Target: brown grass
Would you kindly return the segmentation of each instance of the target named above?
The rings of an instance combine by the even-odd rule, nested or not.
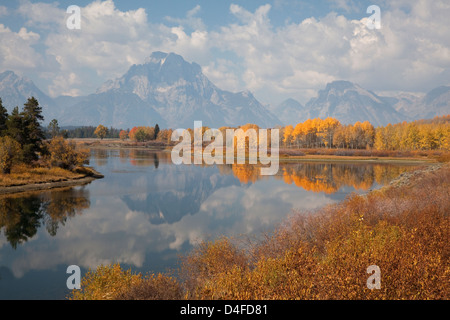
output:
[[[13,167],[10,174],[0,174],[0,187],[16,186],[39,183],[52,182],[64,181],[69,179],[73,179],[80,178],[86,175],[85,173],[81,172],[74,172],[60,168],[56,167],[49,168],[45,167],[34,167],[28,166],[24,164],[20,164]]]
[[[299,149],[291,148],[280,148],[280,157],[304,157],[306,158],[316,156],[319,158],[325,158],[336,159],[348,157],[353,157],[361,159],[370,158],[406,159],[437,160],[443,162],[439,159],[446,159],[450,158],[450,152],[445,150],[417,150],[413,151],[409,150],[404,151],[394,150],[376,150],[354,149],[344,149],[310,148],[303,148]]]

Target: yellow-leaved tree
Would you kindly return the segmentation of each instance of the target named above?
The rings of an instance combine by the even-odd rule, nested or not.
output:
[[[19,143],[15,140],[8,136],[0,137],[0,172],[4,174],[9,174],[14,163],[20,159],[21,152],[21,148]]]
[[[108,128],[100,124],[96,129],[94,132],[94,134],[100,138],[101,140],[106,137],[106,136],[108,133]]]

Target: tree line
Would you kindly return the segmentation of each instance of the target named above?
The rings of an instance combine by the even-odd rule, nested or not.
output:
[[[4,106],[0,97],[0,173],[9,174],[13,166],[19,163],[30,166],[53,167],[59,167],[65,169],[72,169],[88,162],[88,155],[86,151],[76,150],[75,144],[65,141],[56,119],[52,119],[46,131],[40,124],[44,119],[42,112],[42,108],[36,98],[32,97],[27,100],[21,111],[17,105],[9,115],[7,110]]]
[[[308,119],[295,125],[279,126],[275,128],[279,130],[279,146],[287,149],[322,148],[349,149],[390,150],[402,151],[411,150],[450,150],[450,114],[431,119],[419,120],[375,127],[368,121],[351,124],[343,124],[333,117]],[[237,127],[222,126],[218,129],[224,137],[227,129],[241,129],[245,132],[250,129],[259,130],[259,126],[250,123]],[[133,140],[140,141],[135,134],[145,127],[135,127],[130,132],[129,136],[123,135],[124,139],[128,137]],[[172,129],[163,135],[165,141],[170,141]],[[194,139],[194,131],[191,127],[187,129],[191,137],[191,144]],[[203,136],[208,127],[203,125],[201,133]],[[153,137],[153,133],[148,135]],[[270,129],[268,135],[270,136]]]
[[[322,119],[318,118],[307,120],[294,126],[290,125],[280,128],[283,134],[280,134],[280,145],[287,148],[318,148],[322,147],[331,148],[358,149],[395,150],[423,150],[450,149],[450,114],[432,119],[398,123],[393,125],[391,124],[384,126],[375,127],[368,121],[345,125],[340,123],[337,119],[331,118]]]
[[[94,132],[96,131],[98,127],[92,126],[83,126],[79,127],[71,128],[70,127],[63,130],[63,134],[68,138],[93,138],[100,137]],[[102,126],[106,129],[104,134],[102,134],[102,138],[105,138],[118,139],[121,129],[110,127],[109,128]]]

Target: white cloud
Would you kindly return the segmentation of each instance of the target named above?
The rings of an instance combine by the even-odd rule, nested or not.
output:
[[[287,97],[293,97],[304,103],[311,97],[311,93],[324,87],[327,82],[337,79],[351,80],[371,90],[385,90],[426,91],[443,83],[450,67],[450,30],[447,26],[450,5],[444,1],[414,1],[398,0],[381,3],[381,30],[369,30],[365,24],[367,13],[363,10],[360,20],[352,20],[332,12],[320,18],[311,17],[300,21],[285,20],[285,24],[275,27],[269,17],[272,8],[270,4],[262,5],[252,12],[237,4],[230,4],[229,13],[238,19],[233,22],[210,31],[199,15],[205,10],[198,5],[186,12],[184,17],[164,17],[168,24],[155,24],[148,20],[146,9],[120,11],[111,0],[93,2],[81,8],[81,30],[68,30],[65,25],[68,14],[55,3],[32,3],[28,1],[21,2],[18,12],[27,19],[26,25],[34,31],[24,29],[14,32],[2,25],[0,31],[4,39],[0,45],[1,68],[23,69],[40,67],[46,75],[53,74],[48,90],[53,95],[65,93],[73,94],[94,92],[101,82],[120,76],[133,64],[141,63],[155,50],[178,53],[187,60],[199,63],[208,77],[220,87],[233,91],[249,89],[263,102],[278,102]],[[331,6],[355,13],[355,1],[329,0]],[[45,47],[45,56],[40,55],[34,48],[37,43]]]
[[[202,71],[215,85],[224,90],[235,92],[241,90],[241,84],[238,75],[235,71],[237,68],[236,64],[229,60],[223,59],[218,59],[215,61],[211,61],[208,65],[203,67]]]
[[[21,73],[25,71],[38,66],[41,56],[34,50],[33,46],[38,42],[40,38],[39,34],[29,31],[23,27],[18,32],[14,32],[0,23],[0,65],[1,69],[15,70]]]
[[[65,17],[61,10],[56,7],[55,8],[55,4],[45,3],[32,3],[29,1],[22,1],[19,6],[17,10],[18,13],[27,19],[26,26],[33,26],[46,29],[53,28],[58,25],[65,25]]]
[[[258,97],[273,99],[283,94],[294,97],[305,103],[311,97],[308,93],[313,89],[322,89],[326,83],[335,79],[344,79],[356,82],[367,88],[377,90],[421,90],[426,91],[438,85],[449,66],[450,29],[445,27],[450,8],[441,2],[436,2],[432,5],[423,1],[418,1],[410,6],[408,15],[404,10],[405,3],[395,3],[390,7],[382,8],[381,22],[382,26],[381,30],[371,30],[366,27],[366,17],[356,20],[351,20],[341,15],[331,13],[320,19],[312,17],[297,23],[289,23],[282,27],[275,28],[271,23],[269,17],[270,6],[262,6],[252,13],[237,5],[230,6],[230,12],[238,17],[241,23],[225,26],[214,35],[217,45],[224,50],[231,50],[243,59],[243,79],[250,90],[254,90]]]

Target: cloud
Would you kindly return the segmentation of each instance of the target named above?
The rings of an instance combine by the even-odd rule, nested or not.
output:
[[[56,28],[58,29],[65,24],[65,16],[63,11],[55,6],[55,4],[45,3],[33,3],[24,0],[20,2],[20,6],[17,8],[16,12],[20,15],[26,19],[26,26],[36,27],[41,29],[48,30]]]
[[[217,46],[223,50],[231,50],[242,59],[242,78],[248,88],[254,91],[257,96],[269,100],[282,95],[295,97],[304,103],[310,98],[311,89],[317,90],[323,88],[327,82],[337,79],[344,79],[356,82],[365,87],[376,90],[428,90],[441,84],[443,75],[448,74],[450,28],[445,28],[446,18],[450,12],[448,6],[439,1],[427,6],[428,2],[418,1],[411,4],[409,1],[406,12],[404,2],[394,3],[388,7],[382,7],[381,22],[382,26],[381,30],[369,30],[366,25],[367,15],[364,10],[359,20],[347,18],[332,12],[321,18],[308,18],[296,23],[291,22],[281,27],[275,28],[269,18],[270,5],[262,6],[252,13],[237,5],[230,5],[230,12],[238,18],[241,23],[225,26],[213,35]]]
[[[311,97],[311,93],[323,88],[331,80],[342,79],[353,81],[371,90],[425,91],[448,82],[450,62],[450,29],[446,27],[450,5],[444,1],[414,1],[398,0],[381,2],[381,30],[369,30],[365,24],[369,14],[349,0],[329,0],[330,8],[338,8],[341,12],[362,13],[358,19],[352,19],[334,12],[297,21],[287,18],[282,25],[272,23],[270,17],[272,6],[264,3],[252,12],[237,4],[229,5],[229,16],[236,18],[211,31],[200,17],[200,13],[207,14],[199,4],[187,11],[183,18],[166,16],[163,23],[155,23],[148,20],[146,9],[119,10],[112,0],[92,2],[81,8],[81,30],[67,30],[65,22],[69,15],[55,3],[22,1],[17,11],[26,21],[23,30],[15,32],[2,25],[0,31],[5,40],[0,43],[0,67],[22,70],[34,68],[52,80],[47,89],[52,94],[90,94],[105,81],[120,76],[133,64],[141,63],[154,51],[176,52],[187,60],[199,63],[208,77],[219,86],[234,91],[249,89],[263,102],[277,103],[290,96],[305,104]],[[274,2],[275,11],[281,6],[279,2]],[[0,7],[0,14],[11,9]],[[45,50],[37,52],[36,45]]]
[[[164,18],[169,22],[178,24],[180,26],[186,26],[191,28],[194,30],[206,30],[206,27],[201,18],[196,17],[197,14],[201,11],[201,7],[200,5],[196,5],[195,7],[187,12],[185,18],[176,18],[168,16]]]
[[[182,26],[169,27],[162,24],[153,24],[148,21],[145,9],[141,8],[134,10],[122,11],[117,8],[112,0],[95,1],[81,8],[81,30],[69,30],[66,26],[66,20],[70,15],[62,8],[58,8],[55,4],[23,2],[17,11],[27,19],[26,25],[32,26],[42,31],[45,35],[41,42],[45,44],[46,77],[52,79],[47,88],[48,93],[52,96],[64,94],[74,95],[91,93],[105,81],[121,76],[133,64],[141,63],[154,51],[160,50],[171,52],[176,52],[193,61],[205,60],[208,45],[208,33],[199,29],[204,27],[199,19],[194,16],[200,11],[199,5],[187,12],[186,19],[179,21],[197,28],[188,34]]]
[[[208,78],[210,80],[221,89],[230,91],[234,92],[238,91],[242,86],[238,76],[237,67],[233,61],[224,59],[219,59],[211,62],[202,68],[202,71]]]
[[[21,73],[38,66],[40,59],[40,54],[36,52],[33,46],[38,43],[40,36],[36,32],[29,31],[23,26],[18,32],[14,32],[10,29],[2,24],[0,24],[0,36],[1,40],[0,49],[0,66],[2,69],[6,69],[18,71]]]
[[[45,29],[51,23],[53,27],[44,40],[46,57],[54,68],[45,72],[54,74],[52,83],[48,87],[49,93],[53,96],[64,94],[78,94],[84,91],[94,91],[92,87],[95,83],[92,79],[93,75],[97,76],[94,80],[115,78],[125,72],[131,64],[140,63],[152,50],[150,40],[155,40],[148,36],[152,27],[148,23],[146,13],[143,8],[123,12],[115,8],[113,1],[109,0],[103,2],[97,1],[81,8],[81,30],[69,30],[66,26],[66,20],[70,15],[64,10],[49,4],[38,3],[31,5],[25,2],[18,10],[27,16],[29,25],[40,26]],[[32,14],[28,14],[30,9],[34,10]]]

